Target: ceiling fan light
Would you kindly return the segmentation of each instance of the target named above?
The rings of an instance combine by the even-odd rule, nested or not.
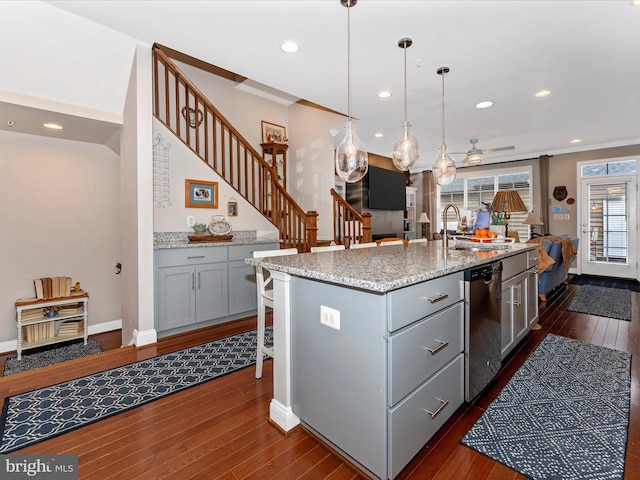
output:
[[[483,152],[469,152],[467,155],[467,162],[470,164],[477,164],[481,163],[483,158],[482,153]]]
[[[402,129],[401,134],[394,145],[392,158],[394,166],[401,171],[409,170],[417,161],[420,153],[418,140],[410,131],[410,124],[405,121],[402,125]]]
[[[440,145],[440,153],[432,166],[432,172],[437,183],[442,186],[451,184],[455,180],[456,174],[456,169],[455,162],[447,152],[447,148],[445,144]]]
[[[343,139],[338,146],[335,157],[336,167],[336,172],[341,179],[348,183],[355,183],[362,179],[368,171],[368,154],[364,145],[355,133],[354,128],[350,120],[345,127],[346,131]]]

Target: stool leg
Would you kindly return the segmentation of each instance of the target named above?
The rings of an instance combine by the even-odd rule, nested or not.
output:
[[[261,297],[258,302],[257,323],[257,349],[256,356],[256,371],[255,378],[259,380],[262,376],[264,354],[263,351],[265,336],[265,316],[266,308],[264,302]]]

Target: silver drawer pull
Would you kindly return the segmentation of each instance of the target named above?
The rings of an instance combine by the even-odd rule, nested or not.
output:
[[[436,293],[436,296],[434,297],[424,297],[422,298],[426,298],[429,302],[433,304],[445,299],[449,297],[448,293]]]
[[[442,403],[441,404],[439,408],[434,412],[432,412],[426,409],[422,409],[430,415],[433,420],[446,406],[449,402],[448,400],[443,400],[439,398],[436,397],[436,401],[437,400]]]
[[[440,345],[433,349],[426,347],[423,346],[424,349],[428,351],[433,355],[434,355],[440,350],[448,345],[449,343],[448,341],[444,341],[437,339],[433,339],[440,344]]]
[[[198,256],[188,256],[187,259],[192,259],[205,258],[205,255],[202,255]]]

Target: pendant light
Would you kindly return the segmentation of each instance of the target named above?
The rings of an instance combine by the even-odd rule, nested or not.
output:
[[[404,121],[401,126],[401,135],[394,144],[393,153],[393,162],[396,168],[402,171],[408,171],[415,163],[419,157],[419,144],[417,138],[409,132],[411,126],[407,120],[407,55],[406,51],[412,44],[412,38],[405,37],[398,41],[398,46],[404,50]]]
[[[368,154],[363,144],[355,133],[352,121],[351,110],[351,50],[350,17],[350,8],[357,4],[357,0],[340,0],[340,3],[347,8],[348,32],[348,119],[345,129],[345,136],[338,146],[335,157],[336,167],[336,172],[341,179],[348,183],[353,183],[357,182],[363,178],[367,172],[368,168]]]
[[[456,172],[455,162],[447,152],[447,147],[445,141],[445,118],[444,109],[444,76],[450,71],[449,67],[441,67],[437,70],[437,74],[442,76],[442,143],[440,147],[440,153],[432,166],[432,171],[435,177],[436,181],[439,185],[449,185],[455,180]]]

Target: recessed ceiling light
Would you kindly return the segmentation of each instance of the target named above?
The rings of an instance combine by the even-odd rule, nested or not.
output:
[[[493,106],[494,102],[490,101],[483,101],[476,104],[475,107],[479,109],[489,108],[489,107]]]
[[[382,91],[377,94],[378,98],[385,99],[383,98],[388,98],[392,96],[392,93],[389,91],[384,90],[386,91]]]
[[[535,97],[541,98],[539,97],[545,97],[551,94],[552,92],[549,90],[542,90],[535,93]]]
[[[44,127],[55,130],[62,130],[63,128],[62,126],[54,123],[47,123],[43,124]]]
[[[383,137],[383,133],[377,132],[379,133],[375,133],[374,136],[376,138],[381,138]]]
[[[280,46],[280,48],[283,52],[288,53],[297,53],[300,49],[300,47],[296,42],[292,41],[284,41]]]
[[[640,0],[631,0],[631,2],[630,2],[632,6],[640,6]]]
[[[582,139],[576,138],[577,139],[573,139],[569,142],[572,144],[575,144],[583,142],[582,141]]]

